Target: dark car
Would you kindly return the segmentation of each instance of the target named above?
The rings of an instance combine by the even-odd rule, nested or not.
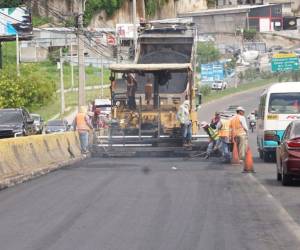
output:
[[[279,145],[276,150],[277,172],[277,180],[282,182],[283,185],[289,185],[292,181],[292,177],[300,177],[300,121],[298,120],[290,123],[287,127],[283,135],[282,139],[279,143]]]
[[[0,109],[0,138],[7,138],[20,136],[31,135],[35,134],[34,124],[34,121],[30,116],[27,110],[23,108],[18,108],[14,109]]]
[[[67,121],[65,120],[51,120],[50,122],[49,120],[45,128],[45,132],[46,134],[53,133],[61,132],[65,132],[69,130],[69,126]]]

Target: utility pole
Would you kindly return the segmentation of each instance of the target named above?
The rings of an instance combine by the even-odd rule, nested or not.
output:
[[[65,111],[65,106],[64,89],[64,80],[63,63],[62,52],[62,48],[60,48],[60,84],[61,100],[61,116],[62,118]]]
[[[79,9],[78,14],[78,32],[77,36],[78,40],[78,59],[79,75],[78,94],[78,103],[79,107],[84,106],[86,101],[85,98],[85,72],[84,53],[84,41],[83,26],[83,22],[84,0],[78,0],[79,4],[78,5]]]
[[[133,4],[133,28],[134,36],[133,40],[134,38],[133,44],[134,42],[134,52],[136,52],[137,36],[137,32],[136,17],[136,0],[132,0]]]
[[[74,89],[74,72],[73,57],[73,40],[71,35],[70,50],[70,54],[71,54],[70,58],[71,64],[70,62],[71,70],[71,89]]]
[[[19,45],[19,37],[17,33],[16,36],[16,65],[17,75],[19,78],[20,74],[20,60]]]
[[[103,56],[101,53],[101,98],[103,98],[104,94],[103,86],[104,84],[104,73],[103,60]]]
[[[2,43],[0,40],[0,69],[4,68],[3,67],[2,53]]]

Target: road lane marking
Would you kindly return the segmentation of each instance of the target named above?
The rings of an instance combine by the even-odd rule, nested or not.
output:
[[[258,186],[266,195],[268,199],[269,197],[270,202],[272,202],[275,206],[277,212],[280,219],[283,223],[291,232],[297,239],[300,243],[300,227],[298,223],[294,220],[288,212],[274,196],[268,191],[266,187],[257,180],[253,174],[248,174],[249,178],[258,185]]]

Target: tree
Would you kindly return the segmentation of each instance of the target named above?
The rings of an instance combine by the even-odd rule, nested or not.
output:
[[[243,33],[243,38],[246,40],[254,40],[256,36],[257,32],[255,29],[247,29],[249,30],[244,30]]]
[[[0,108],[11,108],[22,107],[30,108],[44,105],[51,100],[55,92],[55,84],[53,80],[48,79],[46,75],[41,75],[39,71],[37,70],[37,66],[32,64],[27,64],[21,66],[21,75],[19,78],[16,74],[15,70],[14,65],[9,66],[1,70],[0,77]]]
[[[220,52],[219,51],[215,46],[213,42],[201,42],[199,43],[198,44],[197,50],[198,60],[199,64],[204,64],[215,61],[219,60],[220,56]]]
[[[0,8],[4,8],[17,7],[20,5],[24,4],[25,1],[23,0],[0,0]]]

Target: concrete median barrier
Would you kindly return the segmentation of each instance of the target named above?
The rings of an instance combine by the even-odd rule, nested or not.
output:
[[[80,142],[77,133],[71,132],[58,134],[41,135],[25,137],[5,139],[0,140],[0,189],[25,181],[34,177],[48,173],[62,167],[73,163],[76,161],[83,159],[80,149]]]

